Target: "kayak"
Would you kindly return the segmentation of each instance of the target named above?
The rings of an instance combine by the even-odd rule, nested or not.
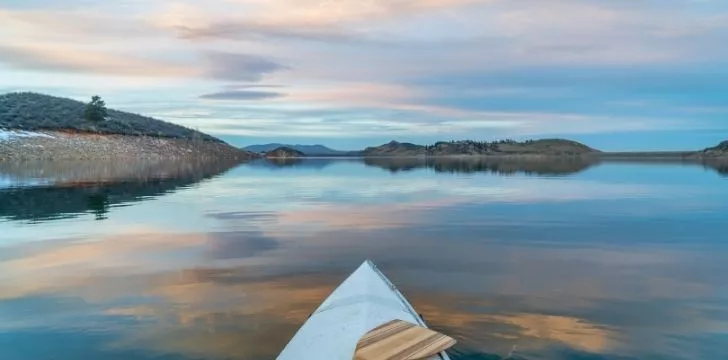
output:
[[[357,349],[357,345],[361,338],[374,329],[393,321],[400,320],[427,329],[424,321],[405,298],[371,261],[367,260],[333,291],[311,315],[278,356],[276,360],[352,360]],[[428,358],[428,360],[451,360],[444,351]]]

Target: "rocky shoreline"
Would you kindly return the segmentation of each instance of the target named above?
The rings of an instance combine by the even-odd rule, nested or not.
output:
[[[144,136],[113,135],[56,131],[28,132],[5,130],[0,138],[0,161],[43,160],[49,160],[62,159],[66,160],[103,159],[148,159],[171,158],[220,158],[244,161],[259,157],[256,154],[241,150],[224,143],[200,140]]]

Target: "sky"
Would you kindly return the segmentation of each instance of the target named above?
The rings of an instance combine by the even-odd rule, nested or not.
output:
[[[239,146],[266,142],[319,143],[341,149],[357,149],[394,140],[427,143],[439,140],[463,139],[486,140],[567,137],[603,150],[684,150],[705,148],[728,138],[728,2],[715,0],[129,0],[103,1],[75,0],[0,0],[0,92],[33,91],[85,100],[98,93],[110,107],[143,114],[204,131]]]

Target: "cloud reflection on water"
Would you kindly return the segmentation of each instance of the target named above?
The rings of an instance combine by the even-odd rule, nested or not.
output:
[[[670,204],[685,196],[709,203],[717,188],[695,189],[683,183],[672,184],[653,179],[653,184],[580,178],[464,177],[446,179],[434,174],[338,173],[334,164],[321,173],[283,176],[278,172],[243,167],[196,190],[137,205],[140,217],[163,211],[176,215],[194,198],[205,198],[202,215],[211,222],[200,222],[199,231],[186,231],[160,226],[140,226],[107,234],[9,243],[0,251],[0,334],[37,330],[40,335],[60,331],[79,336],[104,335],[97,350],[145,360],[164,355],[172,359],[272,359],[314,308],[364,258],[374,259],[411,300],[432,326],[458,337],[460,350],[504,356],[517,346],[517,354],[530,359],[624,359],[657,357],[668,353],[675,359],[698,359],[722,354],[719,349],[701,346],[706,340],[728,334],[728,310],[723,292],[728,265],[723,260],[724,244],[711,240],[711,217],[701,220],[686,216],[690,210]],[[637,217],[614,211],[612,204],[622,207],[633,201],[650,210]],[[695,241],[687,243],[678,225],[687,228]],[[82,219],[67,226],[83,226]]]
[[[594,353],[628,353],[641,350],[630,348],[637,338],[646,349],[663,348],[666,334],[687,336],[695,332],[728,331],[728,319],[701,312],[704,302],[716,297],[719,283],[701,284],[702,279],[686,274],[683,279],[656,276],[693,260],[688,253],[643,249],[620,248],[604,253],[600,250],[551,248],[539,249],[494,243],[485,254],[465,245],[452,248],[444,258],[434,250],[433,238],[420,237],[385,247],[373,237],[362,253],[381,260],[385,270],[411,296],[418,310],[435,326],[458,336],[464,346],[505,355],[514,344],[524,353],[547,353],[551,346],[558,345]],[[296,328],[338,282],[361,255],[349,253],[352,248],[360,249],[361,237],[342,231],[338,241],[325,244],[331,249],[316,257],[304,250],[305,258],[293,263],[297,249],[268,253],[266,265],[247,264],[204,268],[215,261],[204,257],[218,240],[195,234],[140,236],[136,233],[99,242],[47,249],[29,256],[0,263],[3,273],[36,286],[28,289],[7,280],[3,298],[30,299],[39,296],[52,296],[51,304],[66,298],[83,298],[75,312],[89,307],[103,316],[135,319],[135,325],[114,325],[112,320],[104,330],[118,333],[112,349],[141,349],[155,353],[211,358],[263,358],[275,353]],[[424,271],[407,266],[408,261],[427,262],[445,261]],[[31,327],[65,327],[68,319],[61,317],[59,323],[30,323]],[[417,244],[426,248],[409,256],[398,255]],[[167,257],[177,258],[172,269],[159,265]],[[284,268],[284,273],[267,275],[270,267]],[[718,258],[702,257],[706,263],[715,264]],[[179,257],[187,249],[198,256]],[[42,271],[28,272],[35,266],[43,264]],[[310,246],[319,249],[321,242]]]

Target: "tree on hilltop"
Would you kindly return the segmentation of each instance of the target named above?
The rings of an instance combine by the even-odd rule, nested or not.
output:
[[[98,95],[94,95],[91,100],[86,106],[84,112],[84,118],[89,121],[97,123],[105,120],[108,115],[106,105],[104,101]]]

